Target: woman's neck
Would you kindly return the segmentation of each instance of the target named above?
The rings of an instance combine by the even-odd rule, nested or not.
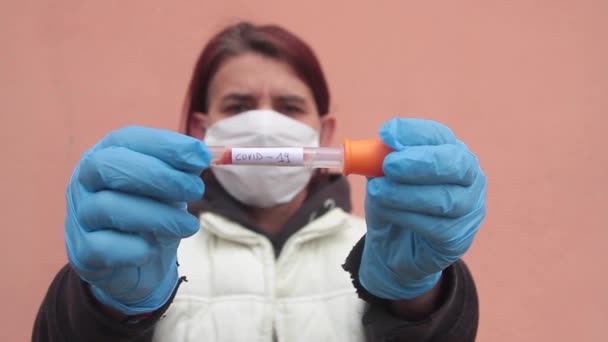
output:
[[[290,202],[278,205],[268,208],[251,208],[248,212],[251,217],[259,228],[269,235],[274,236],[279,234],[282,230],[287,222],[291,217],[301,206],[306,198],[309,190],[305,187],[301,192],[296,195]]]

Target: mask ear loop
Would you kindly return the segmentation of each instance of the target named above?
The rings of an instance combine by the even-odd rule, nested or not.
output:
[[[325,179],[329,178],[331,174],[328,169],[323,169],[319,168],[319,169],[314,170],[309,183],[308,185],[309,189],[313,187],[315,183],[321,182]]]

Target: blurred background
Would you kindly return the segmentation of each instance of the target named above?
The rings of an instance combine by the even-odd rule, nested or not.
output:
[[[113,129],[135,124],[178,130],[182,102],[196,56],[211,34],[239,20],[280,24],[304,38],[317,52],[329,80],[333,97],[332,110],[338,118],[338,145],[342,138],[373,138],[381,124],[393,116],[420,117],[446,122],[478,155],[489,177],[489,214],[466,260],[475,275],[481,302],[480,341],[603,341],[608,317],[608,259],[603,252],[608,239],[608,153],[603,149],[608,123],[608,2],[600,0],[506,1],[225,1],[86,1],[78,0],[34,1],[0,1],[0,126],[2,247],[0,251],[1,341],[28,341],[36,311],[55,272],[67,261],[63,241],[64,189],[81,154]],[[364,179],[352,176],[355,211],[363,216]]]

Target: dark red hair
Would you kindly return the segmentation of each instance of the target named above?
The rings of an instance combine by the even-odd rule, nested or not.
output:
[[[206,113],[208,109],[208,89],[213,77],[223,62],[230,58],[249,52],[256,53],[286,62],[292,67],[296,74],[310,89],[313,95],[319,115],[328,114],[330,97],[328,86],[320,64],[312,49],[302,40],[288,31],[278,26],[272,25],[262,25],[258,26],[247,22],[242,22],[226,28],[211,38],[202,51],[195,66],[184,105],[185,115],[183,126],[187,134],[187,124],[192,113],[197,112]]]

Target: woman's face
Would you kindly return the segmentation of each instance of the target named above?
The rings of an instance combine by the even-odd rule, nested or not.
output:
[[[205,129],[220,120],[249,110],[260,109],[270,109],[288,116],[305,124],[319,131],[321,147],[331,143],[336,119],[328,115],[320,117],[311,91],[305,83],[298,78],[289,64],[279,60],[252,53],[248,53],[226,60],[220,67],[212,79],[210,84],[208,96],[208,113],[194,113],[189,123],[189,130],[192,135],[201,139],[204,138]]]

